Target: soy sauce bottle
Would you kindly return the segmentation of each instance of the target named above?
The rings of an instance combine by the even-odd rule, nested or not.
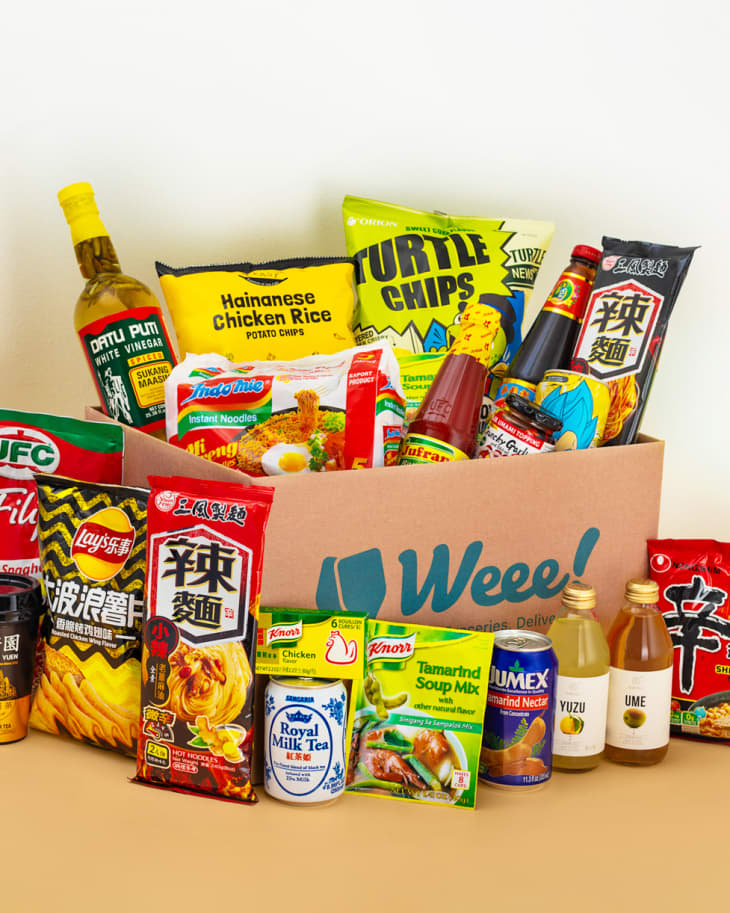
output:
[[[601,251],[587,245],[576,245],[573,250],[569,264],[563,271],[509,366],[505,379],[496,396],[501,401],[512,391],[533,400],[536,388],[547,371],[568,367],[580,325],[601,257]]]
[[[673,644],[657,602],[659,593],[657,583],[648,579],[631,579],[626,584],[625,603],[615,618],[607,637],[611,655],[605,757],[616,762],[641,765],[657,763],[665,757],[669,746],[673,652]]]

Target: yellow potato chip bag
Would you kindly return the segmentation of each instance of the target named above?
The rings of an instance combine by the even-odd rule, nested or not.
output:
[[[156,268],[177,337],[180,356],[215,352],[233,361],[268,360],[288,360],[318,354],[331,354],[354,346],[352,324],[354,307],[353,262],[346,258],[299,258],[258,264],[244,263],[176,268],[157,262]]]

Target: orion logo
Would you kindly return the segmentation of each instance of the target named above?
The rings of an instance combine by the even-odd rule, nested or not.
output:
[[[526,562],[518,561],[503,569],[487,562],[479,566],[486,543],[477,540],[468,545],[461,556],[453,559],[454,572],[452,581],[452,554],[448,545],[440,544],[435,547],[421,584],[419,580],[419,563],[423,569],[423,558],[413,549],[405,549],[397,556],[401,566],[400,585],[400,611],[405,618],[415,615],[429,603],[433,613],[441,613],[450,609],[464,595],[478,606],[494,607],[504,603],[518,604],[534,597],[546,600],[555,599],[572,577],[582,578],[601,533],[596,527],[590,527],[581,535],[571,566],[562,568],[556,558],[546,557],[532,569]],[[320,610],[364,612],[371,618],[376,618],[385,600],[388,589],[382,553],[377,547],[341,558],[328,557],[323,560],[316,592],[316,605]]]
[[[397,222],[367,218],[358,218],[350,215],[347,220],[347,225],[351,227],[357,224],[367,226],[390,227],[397,227]]]
[[[273,626],[266,631],[266,645],[269,646],[279,642],[297,640],[302,636],[303,631],[302,620],[295,623],[281,624]]]
[[[367,649],[367,662],[370,663],[375,660],[391,660],[406,661],[414,655],[416,634],[405,637],[377,637],[368,642]]]
[[[38,429],[15,426],[6,426],[0,429],[0,475],[14,479],[31,479],[33,472],[53,473],[59,467],[60,453],[52,440]]]

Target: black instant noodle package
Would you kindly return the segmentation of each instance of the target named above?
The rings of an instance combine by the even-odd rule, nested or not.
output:
[[[253,735],[254,669],[265,530],[273,498],[274,489],[177,477],[150,477],[148,528],[147,604],[143,638],[142,694],[136,782],[248,803],[257,801],[250,778]]]
[[[646,404],[671,315],[696,247],[681,247],[604,237],[602,257],[573,353],[571,366],[573,370],[594,376],[608,385],[610,393],[609,412],[602,445],[631,443],[635,440]]]

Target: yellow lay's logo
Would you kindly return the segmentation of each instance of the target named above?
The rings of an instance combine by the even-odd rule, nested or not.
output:
[[[135,540],[135,531],[129,519],[124,511],[115,507],[105,507],[80,524],[72,541],[71,555],[81,573],[87,578],[97,581],[109,580],[121,570],[130,555]]]

